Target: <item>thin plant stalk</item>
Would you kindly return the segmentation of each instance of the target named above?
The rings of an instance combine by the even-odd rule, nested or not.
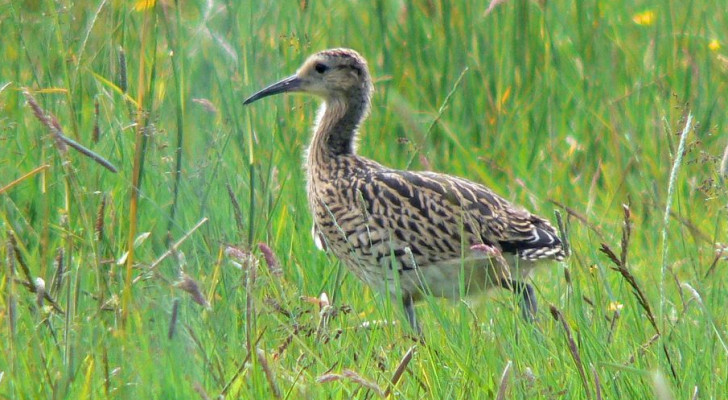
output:
[[[659,311],[660,321],[664,322],[664,310],[666,298],[665,289],[665,281],[666,277],[668,249],[667,234],[667,229],[670,217],[671,206],[675,190],[675,184],[685,149],[686,139],[692,127],[692,122],[693,118],[691,113],[688,114],[685,126],[680,135],[680,139],[677,152],[675,156],[675,160],[672,167],[669,180],[663,224],[661,236],[662,240],[662,247],[661,251],[662,257],[661,268],[660,291],[660,300]]]
[[[139,193],[143,175],[144,158],[147,140],[146,130],[149,124],[150,116],[144,113],[145,98],[150,99],[146,109],[151,110],[153,105],[153,91],[155,79],[156,53],[156,21],[154,7],[146,10],[140,36],[139,69],[137,92],[137,120],[131,195],[129,217],[128,255],[126,262],[125,287],[122,300],[122,325],[124,325],[128,317],[132,287],[132,273],[134,262],[134,242],[137,230]],[[152,68],[149,85],[146,85],[145,78],[146,65],[145,50],[146,38],[151,35],[151,45],[154,50],[151,62]],[[150,25],[154,28],[154,32],[149,33]]]
[[[184,69],[184,57],[182,48],[179,45],[179,37],[175,42],[172,30],[171,24],[168,20],[165,24],[167,32],[167,40],[173,49],[173,55],[171,58],[171,63],[174,81],[177,91],[175,106],[176,122],[176,138],[175,167],[173,173],[173,198],[168,221],[167,232],[170,232],[174,223],[178,200],[183,153],[184,135],[184,117],[185,113],[184,100],[185,87],[182,77]],[[180,7],[173,7],[176,11],[175,16],[175,25],[176,35],[179,36],[182,31],[180,28]]]

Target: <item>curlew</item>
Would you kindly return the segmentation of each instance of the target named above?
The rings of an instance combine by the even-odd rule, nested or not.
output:
[[[317,246],[334,254],[360,279],[374,289],[402,301],[408,321],[414,330],[419,331],[413,303],[426,295],[454,298],[496,287],[506,288],[520,296],[521,309],[527,320],[535,315],[537,303],[533,289],[525,280],[534,266],[544,260],[564,260],[566,253],[555,229],[547,220],[509,202],[483,185],[458,177],[432,172],[417,172],[392,169],[356,154],[356,138],[360,124],[366,117],[370,108],[373,86],[366,62],[357,52],[347,49],[330,49],[311,55],[294,75],[262,89],[244,101],[246,105],[265,97],[284,92],[305,92],[323,98],[306,157],[307,195],[314,222],[313,235]]]

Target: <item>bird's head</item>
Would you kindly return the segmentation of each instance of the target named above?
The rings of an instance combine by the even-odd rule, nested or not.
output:
[[[356,51],[348,49],[331,49],[319,52],[309,57],[294,75],[280,81],[265,88],[254,94],[244,101],[244,104],[249,104],[261,98],[280,93],[289,92],[301,92],[314,94],[327,100],[345,100],[362,94],[368,98],[372,90],[372,85],[366,62]]]

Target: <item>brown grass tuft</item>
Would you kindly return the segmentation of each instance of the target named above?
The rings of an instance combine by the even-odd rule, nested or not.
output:
[[[281,276],[283,272],[281,266],[271,248],[266,244],[262,242],[258,244],[259,249],[263,255],[265,261],[271,274],[274,276],[279,277]]]
[[[176,330],[176,328],[178,317],[178,312],[179,304],[180,302],[178,298],[176,298],[173,303],[169,326],[168,329],[168,338],[170,341],[173,337]]]
[[[23,93],[36,118],[48,128],[54,140],[55,145],[62,154],[66,154],[68,145],[115,174],[118,170],[108,161],[96,153],[88,149],[77,142],[65,136],[57,119],[53,114],[47,113],[42,109],[28,89],[24,89]]]
[[[226,188],[228,192],[233,208],[234,217],[236,222],[236,226],[238,230],[238,232],[242,234],[245,230],[245,226],[243,221],[242,210],[235,194],[230,184],[226,182]]]
[[[104,219],[105,211],[107,200],[107,196],[104,194],[102,197],[97,214],[94,227],[95,237],[96,241],[100,241],[103,239],[104,231]]]
[[[123,93],[126,93],[128,88],[127,85],[128,80],[127,77],[127,65],[126,60],[125,53],[121,45],[118,50],[119,51],[118,55],[119,65],[119,87]]]
[[[179,280],[174,286],[188,293],[191,297],[193,301],[202,306],[206,308],[210,308],[210,305],[203,295],[198,283],[186,273],[182,272]]]

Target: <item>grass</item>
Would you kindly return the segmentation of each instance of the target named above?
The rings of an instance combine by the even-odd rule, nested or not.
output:
[[[399,398],[723,398],[728,384],[728,274],[724,257],[726,188],[718,168],[725,147],[728,14],[721,1],[505,2],[486,15],[487,4],[414,0],[395,2],[235,2],[134,3],[104,1],[0,3],[0,217],[0,398],[242,398],[370,398],[384,395]],[[455,303],[429,299],[417,307],[427,344],[417,343],[402,325],[403,311],[363,286],[334,259],[314,249],[300,163],[318,102],[308,97],[280,96],[243,109],[241,100],[265,85],[293,72],[311,52],[334,46],[354,47],[368,59],[377,86],[371,117],[364,125],[358,151],[392,167],[437,170],[479,181],[544,216],[562,213],[572,251],[569,261],[545,265],[532,277],[542,309],[535,324],[522,321],[514,297],[503,291]],[[116,174],[65,144],[60,134],[103,157],[119,170]],[[375,319],[398,322],[365,330],[359,326]],[[35,118],[26,91],[47,117]]]

